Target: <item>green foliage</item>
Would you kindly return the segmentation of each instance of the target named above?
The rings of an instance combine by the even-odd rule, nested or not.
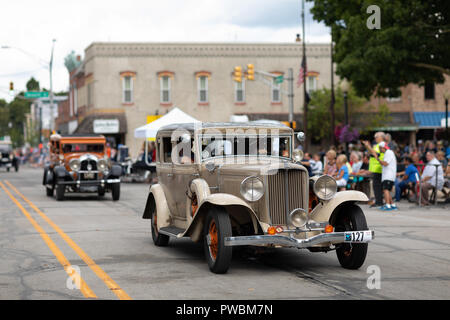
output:
[[[427,81],[440,83],[444,81],[444,74],[450,75],[450,0],[411,0],[407,1],[395,0],[314,0],[314,5],[311,11],[315,20],[322,21],[332,29],[332,35],[335,46],[334,60],[337,64],[337,74],[350,80],[358,95],[369,97],[374,93],[383,96],[397,92],[398,88],[411,83],[422,85]],[[369,5],[377,5],[380,9],[381,29],[368,29],[366,22],[374,13],[366,13]]]
[[[2,99],[0,99],[0,137],[2,137],[8,135],[9,129],[9,125],[8,127],[9,121],[9,110],[8,105],[6,101]]]
[[[331,130],[331,115],[330,111],[331,97],[331,89],[323,88],[323,89],[312,92],[308,112],[308,131],[312,138],[317,141],[329,138]],[[356,95],[354,90],[350,89],[347,96],[348,109],[349,123],[351,127],[360,128],[355,122],[355,115],[362,111],[367,100]],[[335,125],[343,124],[345,120],[344,100],[343,93],[339,87],[335,92],[335,103],[334,107],[335,113]]]
[[[26,84],[27,91],[40,91],[40,86],[39,82],[32,77]]]
[[[350,88],[347,96],[348,116],[350,128],[355,128],[361,133],[366,133],[370,131],[374,128],[383,126],[390,120],[388,107],[385,105],[381,105],[378,111],[374,112],[374,107],[368,104],[368,100],[362,97],[357,96],[354,89]],[[329,140],[331,129],[331,115],[330,111],[331,97],[331,89],[323,88],[323,89],[312,92],[308,113],[308,130],[313,140],[318,141],[324,139]],[[335,102],[334,106],[335,114],[335,126],[342,125],[345,123],[345,119],[344,96],[342,91],[339,87],[335,92]]]

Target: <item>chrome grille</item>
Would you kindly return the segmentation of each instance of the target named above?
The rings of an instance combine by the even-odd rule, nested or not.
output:
[[[268,207],[272,225],[286,225],[289,212],[296,208],[302,208],[307,210],[307,186],[308,178],[306,172],[299,170],[278,170],[277,174],[267,176],[268,180]]]

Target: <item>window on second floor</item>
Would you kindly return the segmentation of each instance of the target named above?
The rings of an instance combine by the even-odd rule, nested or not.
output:
[[[426,82],[424,86],[424,99],[427,100],[431,100],[435,99],[435,86],[433,82]]]
[[[123,103],[132,103],[133,101],[133,78],[130,76],[124,76],[122,82],[123,80]]]
[[[275,79],[274,78],[272,82],[271,93],[271,102],[274,103],[280,103],[281,101],[281,87],[279,83],[276,83]]]
[[[240,81],[242,82],[235,82],[235,102],[240,103],[246,102],[245,101],[245,80]]]
[[[171,80],[169,76],[162,76],[160,79],[160,86],[161,90],[160,95],[160,102],[163,103],[170,103],[171,101]]]
[[[317,90],[317,76],[308,76],[307,79],[307,91],[310,96],[313,91]]]
[[[201,103],[207,103],[208,101],[208,77],[206,76],[199,76],[197,82],[198,80],[198,101]]]

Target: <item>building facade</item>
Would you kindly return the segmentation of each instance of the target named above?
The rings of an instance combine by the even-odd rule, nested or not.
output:
[[[300,124],[303,107],[303,87],[296,85],[302,57],[302,45],[298,43],[269,44],[251,43],[92,43],[85,51],[85,58],[74,64],[70,74],[70,93],[66,110],[59,110],[66,117],[58,120],[60,126],[77,120],[78,126],[75,132],[93,133],[96,122],[101,125],[112,124],[105,134],[113,144],[123,143],[128,145],[133,156],[137,154],[143,141],[134,137],[134,129],[145,124],[148,116],[164,114],[175,106],[192,116],[202,121],[230,121],[231,115],[247,115],[250,120],[266,118],[288,121],[288,84],[286,79],[279,85],[271,78],[258,75],[258,70],[287,77],[288,69],[292,67],[294,74],[294,120]],[[307,44],[306,49],[308,71],[306,81],[308,91],[331,86],[330,44]],[[241,66],[244,70],[247,64],[253,64],[256,71],[255,81],[244,80],[240,83],[233,81],[234,66]],[[108,120],[115,120],[116,125]]]

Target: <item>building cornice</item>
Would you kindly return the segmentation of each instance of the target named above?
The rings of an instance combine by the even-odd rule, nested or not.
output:
[[[94,42],[86,48],[85,60],[87,61],[95,57],[177,57],[279,57],[302,57],[302,45],[297,43],[123,43],[107,42],[109,43]],[[330,53],[330,45],[325,43],[323,44],[306,44],[306,56],[317,57],[323,56],[328,57]]]

